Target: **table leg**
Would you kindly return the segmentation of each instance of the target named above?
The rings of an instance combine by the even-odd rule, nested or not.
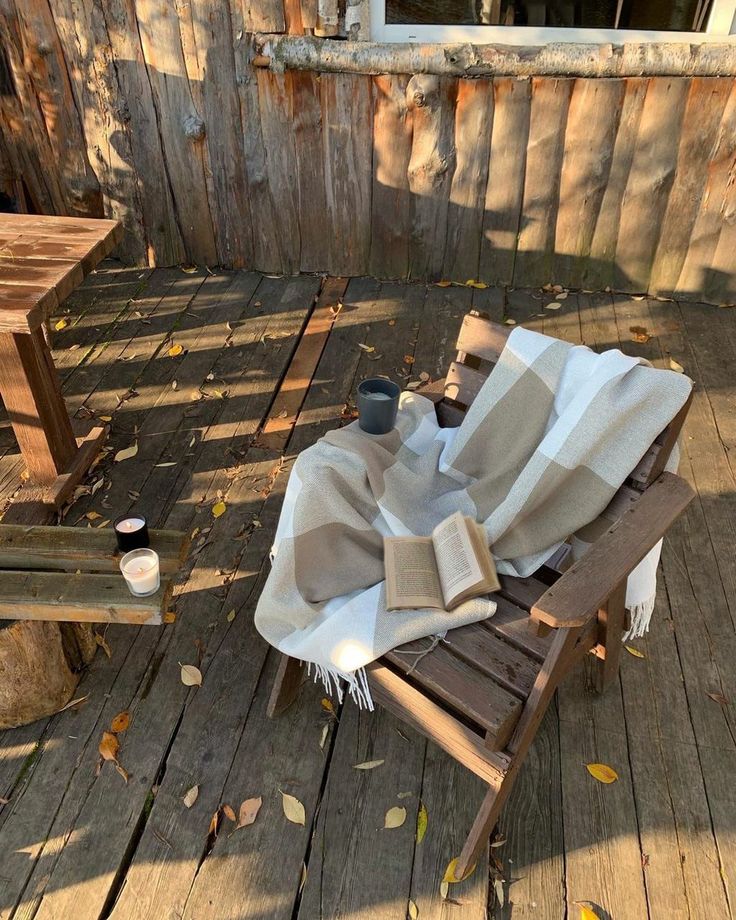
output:
[[[51,484],[70,467],[77,452],[77,444],[61,393],[59,382],[50,351],[44,339],[42,329],[27,333],[0,333],[0,392],[15,432],[16,437],[27,466],[31,480],[40,485]]]

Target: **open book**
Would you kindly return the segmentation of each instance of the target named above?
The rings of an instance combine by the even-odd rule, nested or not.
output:
[[[384,537],[384,544],[387,602],[388,609],[428,608],[452,609],[464,601],[499,589],[500,585],[484,528],[472,519],[456,512],[435,527],[430,537]]]

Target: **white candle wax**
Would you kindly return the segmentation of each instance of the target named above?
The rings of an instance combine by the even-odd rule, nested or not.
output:
[[[136,549],[125,554],[120,561],[120,568],[131,594],[138,596],[147,596],[153,594],[158,590],[160,585],[159,558],[155,551],[148,549]]]
[[[127,533],[138,531],[144,526],[145,522],[142,518],[132,517],[127,519],[123,520],[116,524],[116,529]]]

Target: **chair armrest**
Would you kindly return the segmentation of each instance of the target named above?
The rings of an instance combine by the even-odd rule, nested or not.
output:
[[[538,600],[531,610],[531,620],[549,627],[568,627],[584,625],[588,619],[596,615],[614,591],[664,535],[670,526],[691,501],[695,493],[686,481],[671,473],[663,473],[646,491],[639,500],[592,545],[588,552],[568,569]]]
[[[415,389],[414,392],[427,398],[436,404],[444,398],[445,390],[445,379],[438,379],[433,381],[430,381]]]

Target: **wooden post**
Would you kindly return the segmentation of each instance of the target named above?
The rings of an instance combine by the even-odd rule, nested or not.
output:
[[[615,680],[619,670],[623,633],[626,613],[625,609],[626,579],[624,579],[609,598],[605,606],[598,612],[599,634],[599,645],[604,648],[604,656],[597,664],[597,688],[600,693]]]
[[[27,334],[15,333],[0,333],[0,391],[32,480],[41,485],[51,484],[69,468],[77,451],[77,446],[50,353],[40,328]]]

